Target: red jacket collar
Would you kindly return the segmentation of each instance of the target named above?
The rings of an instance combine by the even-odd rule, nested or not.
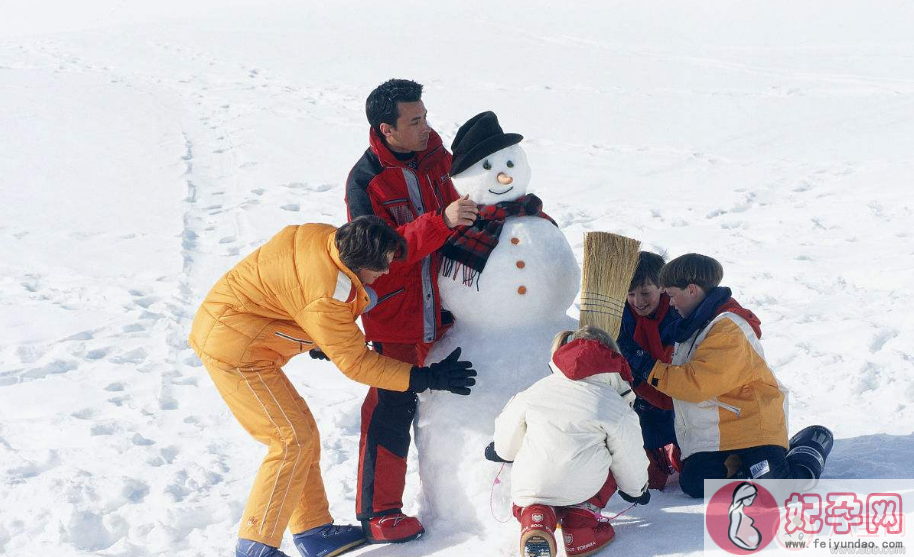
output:
[[[392,153],[380,135],[372,128],[370,130],[370,146],[371,150],[378,158],[384,167],[407,167],[410,161],[401,161]],[[427,147],[425,150],[416,154],[416,158],[420,169],[425,169],[428,165],[437,161],[444,153],[443,143],[439,135],[433,130],[431,130]]]
[[[580,380],[601,373],[618,373],[624,381],[632,382],[632,375],[629,365],[622,355],[604,346],[596,340],[578,339],[562,346],[553,354],[552,361],[565,376],[573,380]]]
[[[717,309],[716,315],[720,315],[721,313],[728,312],[738,315],[747,321],[759,339],[761,338],[762,333],[760,325],[760,320],[752,311],[742,307],[736,300],[731,297]]]

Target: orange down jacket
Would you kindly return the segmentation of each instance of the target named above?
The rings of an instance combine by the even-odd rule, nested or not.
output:
[[[319,347],[346,376],[360,383],[395,391],[407,391],[411,365],[381,356],[367,348],[364,335],[355,322],[370,300],[357,275],[343,265],[335,244],[336,227],[324,224],[306,224],[286,227],[224,275],[210,290],[195,316],[188,342],[201,358],[223,369],[245,368],[255,370],[280,368],[294,355]]]

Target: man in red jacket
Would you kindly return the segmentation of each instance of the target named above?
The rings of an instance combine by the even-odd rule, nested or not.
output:
[[[347,180],[346,198],[349,220],[369,213],[381,217],[406,239],[409,248],[407,259],[391,265],[389,275],[380,277],[373,285],[379,299],[374,309],[362,316],[366,336],[380,354],[421,366],[431,346],[451,323],[450,314],[442,311],[437,286],[440,260],[437,252],[455,226],[473,224],[478,211],[474,202],[457,194],[448,175],[452,157],[426,119],[427,112],[421,99],[422,85],[409,80],[391,79],[373,90],[366,101],[366,112],[370,125],[370,146],[352,169]],[[402,497],[405,484],[407,452],[411,441],[410,430],[418,399],[414,394],[371,388],[362,407],[362,416],[356,517],[361,520],[367,539],[374,543],[405,542],[419,537],[424,531],[419,520],[402,514]]]

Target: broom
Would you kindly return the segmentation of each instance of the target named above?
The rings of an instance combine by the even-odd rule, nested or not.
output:
[[[580,317],[580,326],[594,325],[606,331],[613,339],[617,338],[620,329],[622,315],[627,296],[628,288],[637,266],[639,259],[640,241],[607,232],[590,232],[585,235]]]

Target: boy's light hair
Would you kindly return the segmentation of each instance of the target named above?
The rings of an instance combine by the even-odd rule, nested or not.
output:
[[[690,284],[696,284],[705,292],[719,285],[723,277],[723,269],[721,264],[715,259],[711,257],[694,253],[690,253],[678,257],[666,264],[661,270],[659,279],[661,288],[673,287],[684,289]]]
[[[574,331],[562,331],[555,336],[552,345],[551,353],[553,354],[563,345],[574,340],[584,339],[597,341],[606,347],[616,352],[621,352],[615,340],[605,331],[595,326],[589,325]]]

